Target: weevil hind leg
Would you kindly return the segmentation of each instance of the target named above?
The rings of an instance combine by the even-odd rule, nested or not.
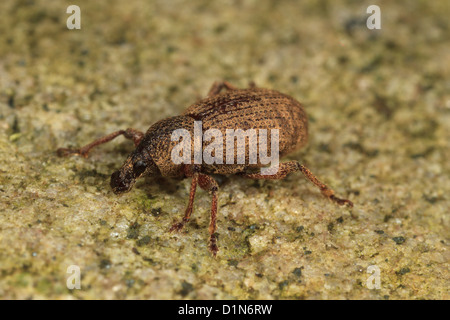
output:
[[[304,176],[320,189],[321,193],[332,201],[342,206],[344,205],[348,205],[349,207],[353,207],[353,203],[349,200],[336,197],[335,194],[334,190],[333,190],[326,185],[320,181],[312,174],[310,170],[303,165],[302,165],[297,162],[298,170],[302,172]]]
[[[226,81],[215,81],[209,90],[208,97],[216,96],[215,95],[219,94],[222,90],[222,89],[231,90],[238,90],[238,88]]]
[[[136,147],[140,142],[145,134],[135,129],[129,128],[125,130],[120,130],[107,135],[100,138],[80,148],[75,149],[65,148],[61,148],[57,149],[57,155],[61,157],[63,156],[76,155],[82,156],[86,158],[91,149],[97,146],[108,142],[112,140],[121,135],[128,139],[132,140]]]
[[[312,174],[310,170],[296,161],[288,161],[279,165],[279,168],[277,173],[273,175],[264,175],[257,173],[240,173],[240,175],[246,178],[255,179],[269,179],[276,180],[285,178],[288,174],[294,172],[298,171],[302,172],[305,177],[320,189],[321,193],[326,197],[332,201],[340,205],[348,205],[349,207],[353,207],[353,203],[349,200],[339,198],[335,196],[335,192],[326,185],[319,180]]]

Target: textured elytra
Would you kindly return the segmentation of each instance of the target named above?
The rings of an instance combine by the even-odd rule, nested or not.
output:
[[[204,129],[213,128],[218,128],[219,130],[230,129],[240,129],[244,130],[253,129],[280,129],[280,157],[306,144],[308,135],[308,125],[307,116],[302,105],[297,101],[291,97],[274,90],[259,88],[251,88],[249,89],[243,89],[229,90],[221,94],[203,99],[189,107],[184,114],[202,121]]]

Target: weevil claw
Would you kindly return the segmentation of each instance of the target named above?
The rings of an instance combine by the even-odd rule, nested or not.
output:
[[[216,257],[218,251],[219,251],[218,247],[216,243],[217,241],[217,239],[214,233],[210,237],[210,242],[209,247],[208,247],[214,257]]]
[[[179,232],[183,229],[184,225],[183,223],[174,223],[169,230],[169,232],[175,232],[173,231]]]
[[[353,202],[349,201],[351,200],[343,199],[339,198],[334,196],[335,195],[331,195],[330,198],[333,201],[342,206],[345,205],[349,206],[351,209],[353,206]]]
[[[58,148],[56,152],[59,157],[66,157],[72,155],[77,155],[87,158],[88,154],[87,152],[84,152],[80,149],[59,148]]]

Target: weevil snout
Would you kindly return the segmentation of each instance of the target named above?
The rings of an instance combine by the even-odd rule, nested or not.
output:
[[[134,185],[136,180],[141,177],[145,175],[152,175],[155,170],[155,166],[152,160],[148,159],[143,159],[140,157],[136,157],[132,155],[127,160],[124,164],[121,169],[115,172],[111,175],[111,179],[110,184],[112,189],[115,194],[121,194],[130,191]]]
[[[128,172],[123,172],[123,170],[119,170],[114,172],[111,176],[110,186],[115,194],[121,194],[130,191],[133,186],[135,182],[135,178]]]

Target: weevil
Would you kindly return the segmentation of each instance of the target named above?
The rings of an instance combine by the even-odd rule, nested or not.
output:
[[[121,135],[134,142],[135,149],[128,157],[120,169],[112,174],[110,184],[114,194],[121,194],[131,190],[137,179],[146,176],[154,177],[158,176],[182,178],[192,178],[188,204],[182,220],[172,225],[170,231],[181,231],[191,218],[197,185],[211,193],[212,197],[209,231],[209,249],[215,257],[218,251],[216,232],[217,224],[218,184],[212,175],[225,175],[234,174],[251,179],[283,179],[290,173],[299,171],[310,181],[319,188],[323,195],[337,204],[352,207],[353,203],[349,200],[336,197],[335,192],[319,180],[303,165],[296,161],[290,161],[279,164],[278,170],[275,174],[265,175],[254,170],[263,166],[261,162],[250,164],[248,151],[245,157],[245,163],[237,164],[199,163],[174,163],[171,153],[177,142],[171,138],[173,131],[182,128],[190,132],[194,132],[194,122],[202,120],[203,129],[216,128],[223,131],[238,128],[243,130],[254,129],[279,129],[279,157],[284,156],[304,146],[308,138],[308,122],[306,113],[302,105],[292,97],[274,90],[258,88],[253,85],[246,89],[240,89],[225,81],[214,83],[209,91],[208,96],[193,104],[182,114],[156,122],[144,133],[131,128],[114,132],[78,149],[59,148],[56,153],[60,156],[77,155],[87,157],[92,148],[112,140]],[[246,147],[250,146],[247,140]],[[205,141],[203,148],[207,147]]]

